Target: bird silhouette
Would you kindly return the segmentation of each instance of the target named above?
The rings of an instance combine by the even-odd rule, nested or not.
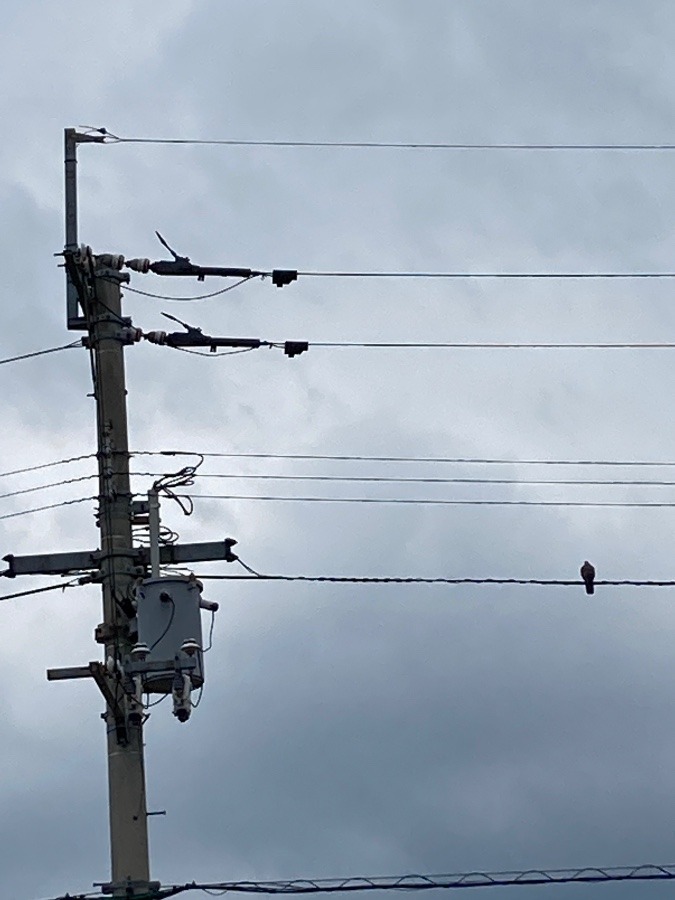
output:
[[[586,594],[590,595],[594,594],[594,583],[596,572],[595,567],[586,559],[580,569],[580,573],[585,585]]]

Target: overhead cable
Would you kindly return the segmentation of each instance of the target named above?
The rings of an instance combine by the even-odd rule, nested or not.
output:
[[[36,351],[21,355],[3,359],[0,359],[0,365],[27,359],[57,352],[82,346],[81,340],[77,340],[68,344]]]
[[[216,452],[169,449],[167,450],[154,450],[132,451],[131,456],[202,456],[209,458],[250,459],[302,460],[359,462],[426,463],[451,464],[541,465],[566,466],[663,467],[675,467],[675,460],[658,461],[654,460],[545,459],[490,458],[474,457],[400,456],[391,456],[339,454],[271,453],[243,452]]]
[[[413,279],[550,279],[666,279],[675,278],[675,272],[670,271],[658,272],[650,271],[632,272],[486,272],[434,271],[419,272],[403,271],[315,271],[298,271],[296,275],[304,277],[331,278]]]
[[[362,504],[395,504],[418,505],[459,506],[513,506],[606,508],[604,507],[630,508],[675,508],[675,502],[653,501],[579,501],[511,500],[453,499],[421,498],[342,497],[255,495],[239,495],[235,494],[219,495],[198,494],[193,496],[195,500],[225,500],[248,501],[285,502]]]
[[[123,292],[129,292],[155,299],[179,302],[192,302],[212,298],[228,292],[252,280],[253,276],[248,276],[243,278],[235,283],[221,289],[205,294],[190,296],[183,296],[179,297],[171,295],[158,294],[141,290],[124,285]]]
[[[97,500],[99,497],[84,497],[82,498],[72,499],[28,509],[16,511],[11,513],[0,515],[0,520],[8,519],[21,516],[44,511],[81,503],[91,501]]]
[[[172,349],[187,353],[204,357],[213,358],[232,355],[236,355],[249,352],[259,348],[249,347],[240,349],[225,351],[216,351],[216,352],[196,350],[184,347],[172,347]]]
[[[301,879],[270,881],[230,881],[203,883],[194,881],[182,885],[164,886],[154,896],[158,898],[175,896],[183,892],[199,890],[205,893],[292,894],[349,893],[386,890],[401,891],[418,891],[444,889],[569,884],[573,883],[584,884],[622,882],[664,881],[675,879],[675,865],[643,865],[632,867],[590,867],[552,870],[532,869],[520,871],[480,872],[440,875],[408,875],[389,877],[356,877],[332,879]]]
[[[82,455],[30,466],[12,470],[0,473],[0,478],[23,474],[44,469],[65,465],[90,459],[96,458],[96,454],[91,453]]]
[[[437,350],[441,349],[460,350],[509,350],[514,349],[525,350],[675,350],[675,342],[493,342],[324,342],[308,341],[308,348],[335,349],[392,349],[415,350],[424,349]],[[222,353],[188,350],[187,352],[213,357],[248,351],[262,347],[284,349],[285,341],[260,341],[258,346]],[[173,349],[186,350],[186,348],[173,346]],[[181,298],[186,300],[195,298]]]
[[[628,486],[675,487],[675,481],[639,479],[615,479],[609,480],[587,479],[533,479],[501,478],[441,477],[353,476],[319,475],[256,474],[248,473],[200,473],[200,479],[211,479],[308,482],[410,484],[468,484],[491,485],[542,486]],[[140,472],[131,474],[136,477],[157,475],[162,473]]]
[[[577,579],[537,579],[533,578],[465,577],[377,576],[325,576],[268,574],[258,573],[245,565],[248,575],[236,575],[200,574],[198,579],[224,581],[231,580],[297,582],[341,584],[391,584],[494,585],[553,586],[570,587],[584,586],[584,581]],[[621,586],[640,587],[675,587],[675,580],[595,580],[595,586],[617,587]]]
[[[579,349],[609,350],[613,349],[654,350],[675,348],[675,342],[621,342],[587,343],[505,342],[349,342],[317,342],[309,341],[309,347],[314,348],[346,348],[369,349],[530,349],[562,350]]]
[[[9,498],[25,494],[39,492],[45,490],[99,478],[97,474],[90,474],[92,475],[81,476],[56,482],[49,483],[32,487],[17,490],[2,494],[0,494],[0,500]]]
[[[104,136],[104,142],[108,144],[137,144],[252,147],[289,148],[377,149],[480,151],[494,150],[545,151],[595,151],[640,152],[644,151],[665,152],[675,150],[675,144],[667,143],[521,143],[499,142],[474,143],[462,142],[396,142],[374,141],[323,141],[301,140],[211,139],[138,137],[118,136],[104,129],[97,129]]]
[[[91,581],[91,576],[83,576],[66,582],[23,591],[10,594],[0,595],[0,601],[4,601],[8,600],[56,590],[64,590],[70,587],[83,585]]]

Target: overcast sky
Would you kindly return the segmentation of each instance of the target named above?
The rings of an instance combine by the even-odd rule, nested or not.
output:
[[[170,882],[672,863],[675,828],[675,621],[670,590],[600,588],[591,600],[578,588],[209,583],[208,597],[220,603],[203,702],[187,725],[178,725],[166,703],[153,712],[146,730],[149,808],[168,813],[150,820],[153,877]],[[3,305],[0,358],[66,343],[64,275],[53,255],[63,248],[63,128],[96,125],[130,137],[441,142],[673,143],[673,5],[665,0],[274,0],[118,0],[116,4],[5,0],[0,38],[0,234]],[[517,272],[673,271],[674,154],[282,149],[119,144],[80,147],[80,238],[97,250],[162,259],[154,229],[197,263],[301,270]],[[292,361],[277,350],[206,359],[143,343],[127,349],[131,444],[137,450],[548,459],[675,460],[673,351],[364,350],[314,348]],[[590,558],[602,579],[672,579],[675,508],[500,507],[197,501],[190,520],[166,502],[162,517],[185,541],[236,537],[241,558],[259,571],[292,574],[577,578],[580,562]],[[99,591],[85,588],[1,603],[0,868],[3,896],[26,900],[82,890],[109,878],[105,749],[101,696],[86,682],[47,684],[44,669],[98,658],[92,631],[101,618]],[[145,331],[164,327],[163,310],[217,335],[317,341],[674,341],[673,281],[395,281],[303,279],[281,290],[258,280],[212,300],[178,304],[126,293],[124,311]],[[94,411],[87,355],[79,349],[3,366],[0,472],[95,451]],[[200,479],[193,492],[208,494],[530,500],[675,501],[671,487],[354,484]],[[208,458],[201,471],[213,474],[532,478],[673,478],[673,470],[231,460]],[[96,548],[92,502],[0,521],[2,554]],[[494,890],[490,897],[666,897],[668,885]],[[0,515],[94,493],[95,481],[0,500]],[[1,481],[1,493],[94,473],[95,459]],[[220,287],[133,274],[132,288],[183,298]],[[164,471],[161,459],[134,458],[136,472]],[[5,583],[4,593],[52,583],[35,578]],[[225,573],[222,562],[197,571]]]

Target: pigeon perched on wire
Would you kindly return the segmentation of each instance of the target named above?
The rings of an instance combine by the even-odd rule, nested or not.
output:
[[[586,559],[580,569],[580,573],[584,582],[586,593],[590,595],[594,594],[594,582],[596,574],[595,567]]]

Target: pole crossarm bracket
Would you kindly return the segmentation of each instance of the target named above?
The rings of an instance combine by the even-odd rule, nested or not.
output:
[[[53,681],[79,679],[92,677],[95,681],[114,716],[116,721],[124,721],[125,711],[121,705],[111,683],[112,679],[104,664],[93,660],[86,666],[47,669],[47,680]]]
[[[166,565],[223,560],[228,562],[235,561],[236,557],[231,549],[238,542],[230,537],[220,541],[165,545],[160,548],[160,564]],[[148,566],[150,559],[149,547],[137,549],[137,559],[140,565]]]
[[[79,679],[92,677],[92,673],[89,666],[80,666],[76,667],[70,667],[51,669],[47,669],[47,680],[53,681]]]
[[[99,568],[100,558],[100,551],[90,551],[48,554],[41,554],[25,556],[6,555],[2,558],[8,565],[8,569],[1,573],[6,577],[14,578],[19,575],[37,574],[42,575],[65,575],[77,571],[87,571]]]
[[[66,575],[74,572],[98,570],[104,557],[100,550],[61,553],[24,556],[7,555],[2,559],[8,564],[8,568],[0,574],[12,578],[21,575]],[[231,548],[238,542],[230,537],[220,541],[168,545],[160,547],[160,564],[167,565],[221,560],[233,562],[236,558]],[[127,557],[136,566],[143,569],[149,565],[150,559],[149,548],[137,547],[129,550],[117,550],[114,555]]]
[[[115,894],[131,898],[137,896],[149,899],[155,896],[160,896],[161,884],[159,881],[151,881],[125,880],[127,881],[116,883],[95,883],[95,886],[100,888],[102,893],[106,895],[111,895]],[[123,894],[119,893],[121,891],[125,892]]]
[[[77,165],[77,150],[80,143],[104,143],[106,137],[102,134],[82,133],[72,128],[67,128],[64,133],[65,210],[65,251],[72,254],[78,247]],[[86,318],[82,314],[79,294],[81,287],[71,265],[69,266],[67,257],[66,274],[67,296],[67,325],[69,330],[87,330]]]

